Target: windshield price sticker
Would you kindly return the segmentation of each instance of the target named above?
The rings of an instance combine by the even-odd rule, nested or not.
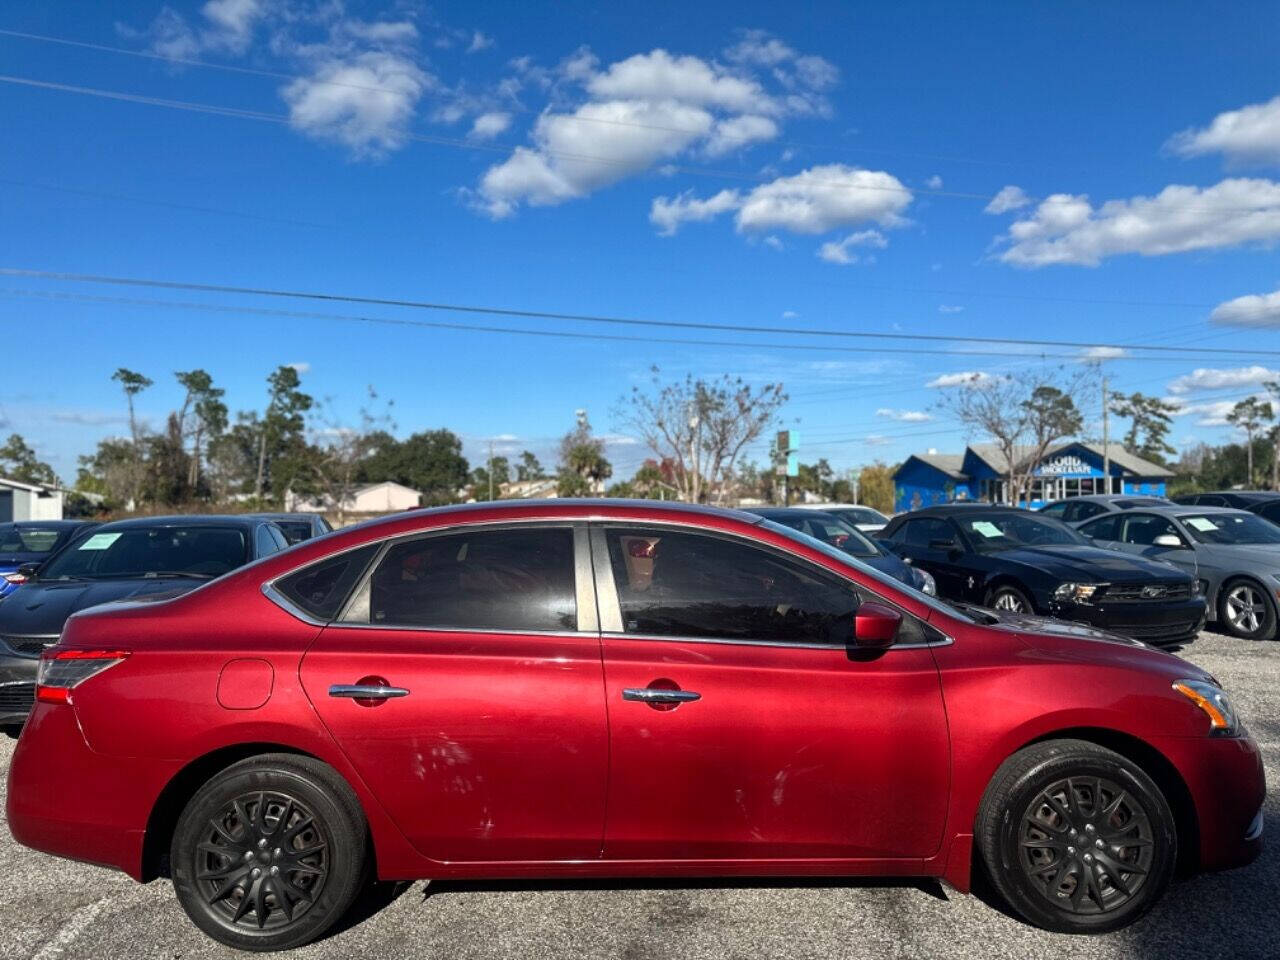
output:
[[[100,533],[91,535],[78,549],[81,551],[98,551],[108,549],[122,535],[119,531],[114,533]]]
[[[1209,519],[1202,517],[1192,517],[1185,520],[1186,524],[1199,532],[1209,532],[1219,529],[1217,525]]]
[[[1003,537],[1004,533],[993,523],[989,521],[976,521],[971,524],[972,529],[976,532],[987,538],[994,538]]]

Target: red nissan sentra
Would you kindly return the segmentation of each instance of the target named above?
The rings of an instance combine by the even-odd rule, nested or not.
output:
[[[1260,853],[1265,785],[1259,751],[1213,678],[1182,659],[1084,627],[1027,617],[1009,621],[944,605],[818,541],[750,514],[649,502],[553,500],[405,513],[300,544],[168,602],[107,606],[74,616],[41,663],[37,703],[11,764],[7,816],[16,839],[39,850],[118,867],[141,881],[168,874],[191,920],[219,942],[261,951],[314,941],[341,917],[366,880],[456,877],[848,875],[937,876],[964,892],[975,869],[985,869],[1012,908],[1032,923],[1068,933],[1112,930],[1136,919],[1160,896],[1176,870],[1239,867]]]

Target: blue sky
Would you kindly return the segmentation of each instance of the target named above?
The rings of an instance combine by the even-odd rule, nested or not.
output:
[[[648,455],[612,416],[618,399],[656,363],[665,376],[730,374],[787,385],[786,424],[802,431],[804,461],[826,456],[838,469],[964,444],[965,434],[936,407],[946,375],[1073,365],[1074,358],[1039,359],[1020,341],[1040,338],[1280,352],[1280,72],[1280,4],[1022,4],[529,4],[222,0],[190,4],[71,2],[6,6],[0,29],[93,46],[1,34],[0,266],[676,321],[998,337],[1002,348],[652,329],[640,335],[759,343],[725,346],[556,339],[236,312],[229,306],[625,335],[609,326],[114,287],[0,276],[5,338],[0,422],[30,439],[68,480],[78,455],[123,427],[124,400],[109,375],[125,365],[157,380],[139,407],[155,424],[180,401],[172,371],[204,366],[227,391],[232,410],[260,406],[266,375],[279,363],[304,364],[304,386],[352,415],[369,383],[393,401],[400,434],[444,425],[463,435],[471,458],[530,447],[550,462],[554,441],[586,407],[622,475]],[[1223,410],[1276,375],[1280,357],[1244,353],[1106,361],[1114,387],[1173,397],[1183,406],[1174,442],[1224,439]],[[997,352],[997,356],[891,353],[886,348]],[[175,307],[172,301],[220,305],[218,312]],[[1097,397],[1077,398],[1096,419]]]

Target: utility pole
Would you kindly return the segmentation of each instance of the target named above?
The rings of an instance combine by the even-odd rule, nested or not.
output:
[[[491,502],[494,498],[494,489],[493,466],[494,455],[493,450],[493,442],[489,441],[488,476],[488,498]]]
[[[1109,408],[1107,382],[1107,378],[1104,372],[1101,379],[1102,393],[1102,419],[1104,491],[1112,494],[1112,484],[1110,474],[1109,439]]]

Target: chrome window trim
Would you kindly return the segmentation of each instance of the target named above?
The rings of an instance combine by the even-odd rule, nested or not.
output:
[[[931,630],[941,635],[939,640],[896,644],[883,648],[884,652],[947,646],[954,643],[954,638],[933,625],[850,577],[800,556],[733,532],[673,521],[635,521],[609,519],[590,522],[590,538],[603,637],[666,642],[710,643],[726,645],[846,651],[857,644],[837,644],[800,641],[754,640],[740,638],[673,636],[626,632],[623,625],[619,600],[608,551],[606,532],[612,526],[668,526],[691,532],[739,541],[748,546],[781,556],[787,559],[840,579],[908,617],[920,622],[926,630]]]
[[[264,595],[292,615],[311,625],[349,628],[456,634],[495,634],[517,636],[556,636],[599,635],[594,579],[591,575],[586,522],[581,520],[534,518],[454,525],[411,532],[354,546],[287,571],[264,583],[261,588]],[[361,604],[362,595],[367,594],[374,570],[392,547],[402,542],[432,537],[464,534],[471,528],[482,527],[487,532],[509,528],[525,528],[529,526],[568,530],[573,533],[573,561],[577,629],[552,630],[526,630],[489,627],[452,627],[411,624],[371,623],[345,619]],[[274,586],[276,582],[307,568],[329,561],[346,553],[367,548],[372,545],[377,548],[337,614],[331,621],[322,621],[301,609]]]

